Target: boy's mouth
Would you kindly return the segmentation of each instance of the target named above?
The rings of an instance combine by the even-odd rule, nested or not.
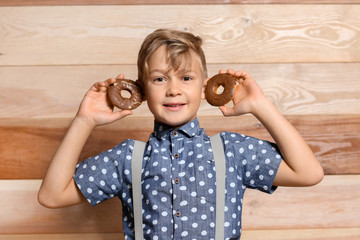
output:
[[[166,103],[168,104],[164,104],[164,108],[165,107],[170,110],[176,111],[181,109],[181,108],[187,104],[184,103]]]
[[[173,103],[169,104],[164,104],[165,107],[177,107],[185,105],[184,103]]]

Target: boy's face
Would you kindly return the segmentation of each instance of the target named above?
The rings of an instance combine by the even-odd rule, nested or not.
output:
[[[148,62],[149,78],[144,81],[144,90],[146,99],[150,110],[153,114],[156,121],[176,128],[196,118],[200,104],[203,91],[203,86],[202,73],[199,60],[193,52],[191,55],[191,64],[182,64],[179,69],[175,72],[171,66],[167,63],[165,47],[161,47],[152,54]]]

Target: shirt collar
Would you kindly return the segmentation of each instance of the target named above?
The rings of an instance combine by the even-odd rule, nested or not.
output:
[[[200,130],[198,118],[196,117],[195,119],[185,124],[176,130],[177,132],[182,133],[186,136],[190,138],[195,136],[198,135]],[[174,130],[172,127],[165,124],[162,124],[155,121],[154,127],[154,131],[153,135],[159,140],[167,137]]]

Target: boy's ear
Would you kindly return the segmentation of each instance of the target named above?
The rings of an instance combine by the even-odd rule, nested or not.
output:
[[[144,88],[145,88],[144,85],[143,81],[142,81],[138,79],[134,82],[140,87],[142,95],[142,101],[146,101],[145,91]]]
[[[201,95],[201,99],[204,100],[205,100],[205,89],[209,79],[211,78],[206,78],[203,83],[202,91]]]
[[[144,89],[142,87],[142,101],[147,101],[147,97],[146,97]]]

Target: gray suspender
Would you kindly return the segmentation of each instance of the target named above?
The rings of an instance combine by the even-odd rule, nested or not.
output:
[[[211,144],[214,158],[215,162],[216,176],[216,217],[215,240],[224,240],[224,220],[225,198],[225,178],[226,168],[225,155],[221,138],[219,133],[210,137]],[[143,240],[143,232],[142,209],[141,179],[143,154],[145,149],[146,143],[139,141],[135,141],[133,152],[131,168],[132,174],[132,190],[133,198],[134,220],[135,240]]]
[[[215,240],[224,240],[224,220],[225,198],[225,171],[226,167],[225,154],[222,141],[219,133],[210,137],[211,144],[215,163],[216,177],[216,209],[215,236]]]
[[[132,182],[133,206],[134,216],[134,220],[135,240],[143,240],[143,231],[142,208],[142,203],[141,182],[142,164],[143,156],[146,144],[145,142],[135,141],[132,157],[131,168]]]

